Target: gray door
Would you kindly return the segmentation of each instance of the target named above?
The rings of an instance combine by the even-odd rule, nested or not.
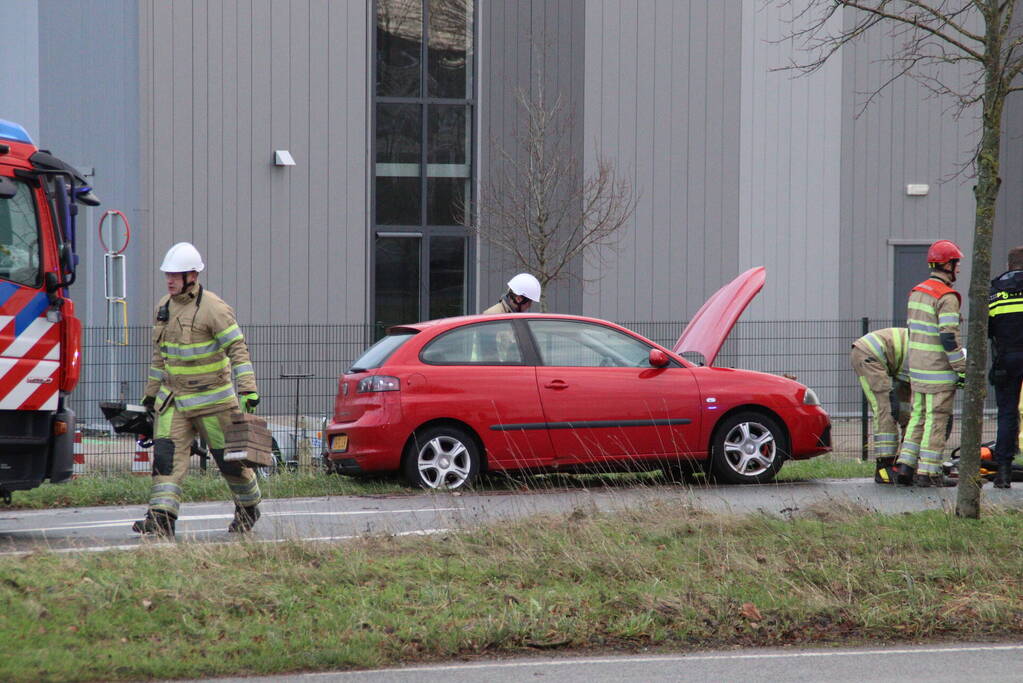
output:
[[[906,321],[908,295],[912,288],[927,278],[930,273],[925,258],[930,245],[896,245],[894,257],[893,326],[904,326]]]

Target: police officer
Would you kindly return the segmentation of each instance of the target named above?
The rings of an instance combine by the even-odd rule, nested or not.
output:
[[[506,313],[527,312],[532,303],[539,301],[541,294],[541,286],[536,277],[527,273],[520,273],[511,278],[508,283],[509,290],[497,303],[483,311],[482,314],[487,315]]]
[[[1023,245],[1009,250],[1007,271],[992,280],[989,297],[989,318],[988,335],[991,340],[992,352],[992,365],[989,378],[994,388],[997,407],[997,433],[994,457],[997,468],[993,486],[1000,488],[1011,488],[1012,463],[1018,448],[1019,424],[1020,419],[1019,406],[1021,386],[1023,379]]]
[[[181,483],[188,469],[193,439],[197,433],[205,440],[235,499],[235,515],[227,531],[248,532],[259,517],[260,492],[254,472],[240,463],[224,461],[225,433],[231,414],[240,408],[235,384],[245,409],[251,412],[260,401],[247,347],[233,311],[222,299],[201,286],[198,274],[205,268],[200,254],[192,244],[183,241],[169,248],[161,267],[165,275],[168,294],[158,302],[153,333],[153,353],[142,404],[156,412],[151,496],[145,518],[133,524],[133,530],[146,535],[173,536],[182,496]]]
[[[962,252],[952,241],[940,240],[929,247],[927,258],[931,273],[928,279],[914,287],[908,299],[907,324],[909,335],[908,361],[913,399],[913,410],[897,460],[896,483],[901,485],[930,486],[954,486],[956,482],[941,473],[941,460],[946,438],[946,429],[951,418],[955,391],[965,378],[966,355],[960,344],[960,314],[961,296],[950,286],[956,281]]]
[[[868,333],[853,342],[850,354],[850,362],[872,411],[873,417],[873,442],[875,458],[875,483],[893,483],[895,462],[899,443],[900,429],[904,432],[909,419],[911,395],[907,358],[908,334],[906,328],[887,328]]]

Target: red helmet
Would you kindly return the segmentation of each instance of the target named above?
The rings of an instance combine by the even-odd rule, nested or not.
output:
[[[927,253],[927,262],[930,264],[937,264],[946,263],[952,260],[962,259],[963,255],[961,251],[956,244],[948,240],[938,240],[931,245]]]

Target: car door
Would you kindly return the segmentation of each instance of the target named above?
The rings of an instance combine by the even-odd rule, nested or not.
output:
[[[420,423],[435,419],[455,418],[471,426],[482,439],[487,454],[488,468],[507,469],[541,466],[551,459],[551,444],[547,434],[536,379],[535,370],[520,343],[520,334],[509,319],[465,324],[445,332],[429,342],[420,352],[419,359],[424,365],[422,386],[414,385],[418,398],[416,420]]]
[[[705,450],[705,445],[698,443],[700,406],[699,391],[691,370],[673,362],[663,368],[653,368],[649,362],[650,344],[610,326],[586,321],[559,319],[532,319],[526,322],[540,357],[537,378],[543,409],[554,450],[555,464],[582,463],[633,458],[647,458]]]

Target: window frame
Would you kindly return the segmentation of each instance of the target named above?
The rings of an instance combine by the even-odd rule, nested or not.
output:
[[[522,326],[515,323],[519,321],[508,319],[496,319],[494,320],[483,320],[465,324],[446,330],[424,344],[418,354],[419,361],[425,365],[440,367],[469,367],[488,366],[511,367],[530,367],[535,366],[533,353],[532,339],[524,339]],[[468,361],[443,361],[431,360],[424,358],[424,354],[435,344],[446,337],[475,328],[498,325],[505,324],[511,329],[520,353],[521,360],[516,362]]]
[[[429,319],[431,286],[430,281],[430,257],[432,249],[432,238],[457,236],[465,239],[464,305],[466,314],[474,312],[476,305],[478,243],[468,228],[457,225],[433,225],[428,223],[429,179],[429,131],[431,106],[461,106],[466,108],[467,141],[466,162],[469,168],[467,180],[470,205],[474,203],[477,180],[476,153],[478,144],[477,123],[477,95],[479,71],[478,26],[479,0],[472,2],[472,29],[469,35],[472,55],[468,76],[471,80],[465,98],[444,98],[430,96],[427,86],[430,32],[429,0],[422,0],[422,27],[419,69],[419,97],[377,96],[376,89],[379,67],[377,60],[379,0],[371,2],[370,95],[370,156],[371,162],[369,202],[369,310],[373,324],[378,327],[415,321],[378,321],[376,281],[376,239],[381,232],[394,236],[400,233],[417,233],[421,238],[419,296],[419,320]],[[377,219],[377,112],[379,104],[411,104],[420,106],[419,183],[419,224],[378,224]]]
[[[40,208],[37,194],[38,184],[24,181],[14,177],[7,178],[25,190],[31,204],[34,219],[35,251],[37,262],[35,276],[32,282],[23,282],[6,277],[0,276],[0,280],[11,283],[16,286],[40,289],[43,283],[44,257],[44,239],[41,233],[41,224]],[[16,201],[17,195],[13,199],[3,201]],[[12,232],[14,227],[12,223]]]

